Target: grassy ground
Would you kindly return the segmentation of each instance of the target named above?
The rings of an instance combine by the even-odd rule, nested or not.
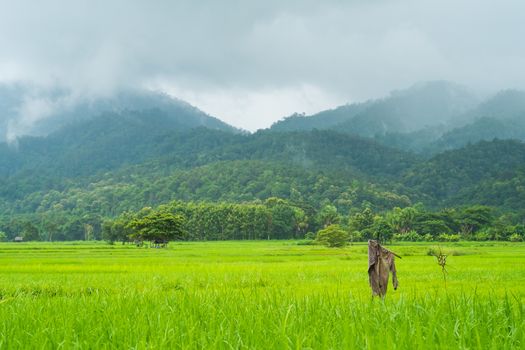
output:
[[[441,270],[434,257],[426,255],[432,244],[405,244],[388,246],[404,258],[396,261],[400,286],[395,292],[390,285],[386,300],[371,299],[367,273],[367,247],[363,244],[340,249],[298,245],[294,242],[206,242],[171,244],[168,249],[154,249],[98,243],[39,243],[0,243],[0,349],[61,348],[137,348],[202,349],[207,348],[236,349],[240,348],[275,349],[348,349],[353,348],[390,349],[525,348],[525,243],[460,243],[441,245],[449,255],[446,288]]]

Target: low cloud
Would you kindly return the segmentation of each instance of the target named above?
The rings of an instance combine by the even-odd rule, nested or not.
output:
[[[25,81],[43,87],[61,87],[72,90],[75,95],[105,96],[121,88],[158,86],[233,124],[252,130],[266,126],[292,112],[312,112],[339,104],[385,95],[392,89],[408,86],[418,81],[439,79],[451,80],[483,90],[525,87],[525,72],[522,66],[525,49],[521,39],[525,26],[522,15],[525,11],[525,3],[518,1],[431,0],[373,1],[266,1],[262,2],[226,1],[86,1],[57,0],[42,2],[22,0],[14,2],[3,2],[0,17],[0,82]],[[20,108],[25,120],[16,120],[13,125],[25,125],[45,116],[51,108],[46,101],[37,99]]]

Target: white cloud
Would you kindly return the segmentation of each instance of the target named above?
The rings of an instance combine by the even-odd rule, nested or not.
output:
[[[251,91],[231,89],[196,91],[180,88],[169,84],[162,86],[158,85],[154,88],[166,91],[171,95],[185,100],[206,112],[221,119],[230,124],[251,131],[255,131],[269,126],[269,121],[275,121],[283,117],[288,116],[296,112],[310,114],[342,104],[346,101],[335,94],[324,91],[315,86],[305,84],[300,86],[289,88],[251,90]]]
[[[385,95],[388,91],[428,79],[447,79],[475,87],[494,90],[507,87],[525,88],[525,71],[522,63],[525,56],[522,34],[525,30],[525,3],[517,0],[439,0],[318,1],[310,0],[276,1],[145,1],[57,0],[38,2],[26,0],[0,1],[0,81],[26,80],[45,86],[62,85],[80,94],[108,94],[119,87],[146,86],[159,81],[172,93],[235,125],[251,129],[267,126],[278,119],[293,112],[310,112],[344,102]]]

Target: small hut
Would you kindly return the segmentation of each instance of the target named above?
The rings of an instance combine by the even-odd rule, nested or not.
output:
[[[14,238],[14,242],[23,242],[23,237],[19,236],[17,236]]]

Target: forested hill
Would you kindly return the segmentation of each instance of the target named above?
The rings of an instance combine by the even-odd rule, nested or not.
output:
[[[385,98],[347,105],[308,116],[296,114],[273,124],[269,130],[280,131],[327,129],[374,138],[378,142],[388,146],[429,156],[451,149],[456,149],[482,140],[489,141],[495,138],[525,140],[525,92],[514,90],[503,90],[481,101],[466,88],[450,83],[441,81],[417,84],[409,89],[393,92]]]
[[[311,220],[326,208],[345,214],[367,207],[377,212],[421,204],[430,209],[482,204],[490,205],[501,213],[509,212],[519,218],[525,207],[525,143],[514,140],[494,140],[474,143],[452,150],[425,157],[384,145],[377,140],[334,130],[312,130],[290,131],[264,130],[251,134],[228,128],[202,127],[200,123],[189,123],[163,109],[152,108],[141,110],[120,110],[74,120],[45,136],[25,136],[10,144],[0,143],[0,229],[14,236],[26,225],[48,232],[59,230],[67,237],[67,232],[78,232],[73,237],[82,235],[84,224],[93,226],[100,238],[101,223],[124,212],[167,203],[174,200],[231,203],[275,203],[275,197],[301,209]]]
[[[120,113],[105,113],[96,117],[71,124],[45,137],[34,137],[28,136],[18,139],[15,145],[4,145],[1,155],[10,159],[16,158],[11,167],[6,166],[2,169],[8,172],[3,175],[14,175],[24,170],[51,172],[58,176],[74,177],[92,175],[102,171],[112,170],[126,164],[136,164],[167,153],[171,150],[177,153],[186,152],[198,152],[200,148],[212,149],[213,142],[227,142],[230,138],[236,139],[233,133],[205,128],[190,128],[160,110],[150,110],[148,111],[128,111]]]
[[[476,144],[468,145],[460,149],[442,153],[425,162],[419,164],[406,173],[404,183],[412,188],[418,193],[423,193],[431,197],[434,203],[440,206],[454,206],[473,203],[490,205],[521,210],[525,207],[525,143],[514,140],[496,140],[490,141],[482,141]]]
[[[385,98],[343,106],[332,110],[324,111],[308,117],[295,115],[273,124],[271,129],[277,131],[287,131],[305,129],[332,129],[369,137],[398,132],[405,133],[452,122],[455,117],[464,113],[477,105],[477,98],[465,88],[453,83],[442,81],[437,81],[417,84],[408,89],[395,91]]]
[[[426,160],[413,154],[386,147],[373,140],[328,130],[285,132],[263,131],[253,134],[242,134],[201,128],[185,129],[161,112],[153,110],[148,112],[112,113],[72,124],[46,137],[29,137],[20,139],[17,148],[0,145],[0,196],[4,212],[25,213],[52,208],[55,204],[68,202],[71,210],[94,210],[100,215],[114,215],[124,210],[159,204],[174,199],[222,201],[242,201],[263,200],[273,196],[298,200],[316,208],[327,201],[346,211],[367,201],[379,209],[422,202],[431,207],[480,203],[515,210],[523,204],[522,182],[525,147],[522,142],[496,140],[470,145],[460,149],[443,153]],[[88,209],[86,202],[102,202],[106,204]],[[504,187],[506,197],[490,194]]]
[[[187,169],[218,162],[248,160],[256,160],[287,164],[291,167],[320,172],[343,172],[356,178],[377,181],[396,178],[406,169],[414,165],[418,158],[411,154],[382,146],[371,140],[329,131],[279,133],[261,132],[251,135],[226,132],[201,128],[182,130],[161,114],[151,113],[106,114],[97,118],[75,124],[45,137],[28,137],[20,140],[17,148],[11,148],[4,144],[0,149],[0,160],[2,175],[2,187],[0,194],[7,198],[20,198],[33,192],[54,189],[64,189],[65,184],[87,183],[106,173],[133,166],[137,169],[142,168],[151,173],[165,174],[178,169]]]
[[[25,135],[44,136],[73,124],[90,120],[104,114],[115,114],[125,116],[131,113],[149,114],[151,119],[157,114],[161,114],[168,119],[170,128],[188,129],[201,126],[213,129],[234,132],[241,131],[207,114],[186,102],[159,92],[137,89],[123,89],[101,96],[79,96],[72,91],[65,89],[44,89],[20,83],[16,84],[10,84],[0,83],[0,142]]]

